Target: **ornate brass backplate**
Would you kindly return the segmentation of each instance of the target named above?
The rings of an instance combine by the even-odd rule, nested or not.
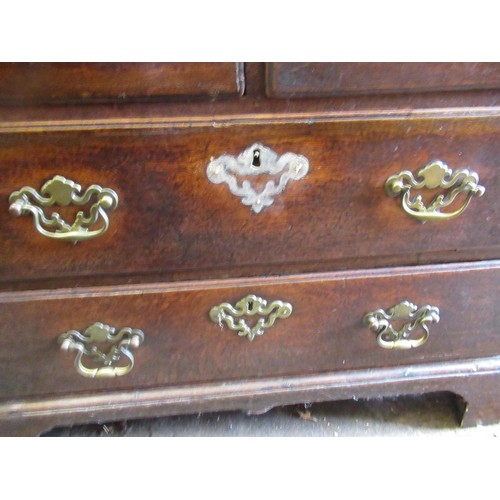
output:
[[[429,331],[427,323],[437,323],[440,319],[440,312],[437,307],[426,305],[420,308],[414,304],[408,301],[403,301],[387,310],[378,309],[365,315],[363,321],[369,328],[377,334],[377,342],[379,346],[388,349],[408,349],[420,346],[425,343],[429,335]],[[398,321],[404,321],[403,327],[397,330],[390,321]],[[416,330],[421,330],[421,336],[415,339],[410,338]]]
[[[214,184],[227,183],[231,193],[242,198],[242,204],[250,206],[255,213],[259,213],[265,208],[273,204],[275,196],[283,192],[289,181],[303,178],[309,170],[309,162],[304,156],[291,153],[286,153],[280,156],[271,149],[256,142],[236,157],[228,155],[224,155],[210,161],[206,171],[208,179]],[[243,180],[240,185],[238,177],[264,175],[262,174],[275,175],[281,174],[277,184],[274,180],[269,180],[261,191],[257,192],[249,180]]]
[[[249,295],[239,301],[234,306],[228,303],[222,303],[212,308],[209,314],[212,321],[218,324],[222,327],[224,322],[230,329],[238,332],[238,336],[247,337],[248,341],[253,341],[255,337],[263,334],[266,329],[274,325],[277,318],[288,318],[292,312],[292,305],[288,303],[277,300],[270,303],[263,298],[253,295]],[[248,325],[243,316],[254,316],[256,315],[261,316],[252,328]]]
[[[475,172],[465,169],[454,172],[442,161],[437,160],[428,164],[417,173],[416,180],[411,172],[406,170],[388,178],[385,185],[387,194],[393,198],[402,194],[402,207],[404,211],[413,217],[423,222],[431,220],[448,220],[461,214],[467,207],[473,197],[479,197],[484,194],[485,188],[479,184],[479,178]],[[448,190],[445,194],[437,194],[427,206],[423,202],[421,194],[411,197],[411,189],[419,190],[424,188],[431,189],[438,188]],[[440,212],[444,208],[448,207],[462,194],[466,197],[459,209],[449,212]]]
[[[40,194],[34,189],[30,187],[24,187],[9,196],[10,212],[17,216],[32,213],[36,229],[46,237],[74,242],[91,239],[105,233],[109,226],[109,220],[106,211],[111,211],[115,209],[118,203],[118,196],[113,190],[96,185],[92,185],[80,196],[81,186],[61,176],[57,175],[42,186]],[[59,206],[67,206],[73,204],[79,206],[89,204],[94,197],[95,200],[89,210],[89,214],[85,215],[82,210],[77,213],[75,220],[72,224],[65,222],[57,212],[53,212],[47,218],[42,207]],[[96,229],[91,229],[97,222],[99,218],[103,219],[100,227]]]
[[[87,327],[83,333],[71,330],[59,336],[58,341],[62,350],[67,351],[77,351],[75,366],[78,373],[85,377],[94,378],[107,378],[125,375],[134,367],[134,355],[130,352],[132,348],[138,348],[144,339],[144,334],[141,330],[133,329],[128,327],[122,328],[118,331],[114,327],[97,322]],[[84,357],[93,364],[102,365],[97,367],[89,367],[84,365],[83,361]],[[104,351],[103,344],[109,349]],[[125,360],[125,364],[119,362]]]

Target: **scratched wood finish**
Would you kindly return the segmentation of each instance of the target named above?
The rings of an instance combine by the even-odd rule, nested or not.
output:
[[[96,392],[88,394],[77,393],[60,397],[33,398],[0,403],[0,436],[35,436],[54,427],[97,422],[113,422],[132,419],[218,411],[240,410],[252,414],[261,414],[275,406],[347,399],[356,399],[422,393],[447,392],[451,403],[455,402],[457,425],[468,426],[497,423],[500,410],[498,395],[500,388],[500,356],[478,359],[471,359],[455,362],[444,362],[388,368],[344,371],[307,376],[267,378],[220,383],[206,383],[189,386],[154,388],[141,390]]]
[[[489,424],[499,419],[500,358],[497,326],[500,262],[459,263],[499,258],[500,238],[498,229],[500,100],[498,63],[382,64],[256,63],[144,64],[1,64],[0,69],[0,200],[0,224],[0,435],[36,434],[55,425],[232,409],[258,412],[280,404],[449,390],[464,398],[464,425]],[[76,245],[52,241],[37,234],[30,217],[12,217],[7,210],[9,193],[27,184],[37,187],[57,173],[87,186],[95,182],[119,192],[119,209],[111,214],[111,228],[103,237]],[[222,185],[210,185],[204,173],[209,160],[224,153],[237,154],[257,140],[282,153],[291,151],[308,156],[312,168],[306,179],[290,184],[270,208],[256,216]],[[414,171],[437,157],[454,169],[468,167],[477,171],[487,192],[455,220],[442,224],[420,224],[403,213],[398,200],[386,198],[383,186],[387,177],[405,168]],[[88,380],[75,373],[73,353],[61,352],[55,339],[70,328],[82,329],[95,321],[144,329],[146,341],[135,353],[136,365],[130,374],[114,380]],[[362,314],[380,307],[386,308],[404,299],[441,308],[441,323],[432,325],[429,342],[412,351],[386,351],[376,345],[375,334],[361,324]],[[208,319],[209,308],[223,301],[235,301],[249,293],[292,302],[295,312],[251,343]],[[457,263],[415,267],[418,263]],[[367,269],[405,265],[409,268]]]
[[[234,94],[240,93],[243,89],[243,81],[239,82],[235,63],[0,63],[0,103],[19,103],[24,105],[54,101],[65,102],[104,100],[115,100],[124,101],[136,98],[175,96]],[[241,71],[240,79],[244,77]]]
[[[269,96],[277,97],[324,96],[333,95],[366,94],[443,91],[494,89],[500,88],[500,63],[382,63],[378,62],[364,63],[287,63],[267,63],[267,92]]]
[[[499,162],[500,152],[500,117],[456,119],[428,119],[298,123],[216,127],[81,131],[40,134],[0,134],[0,195],[5,207],[0,212],[0,279],[7,290],[13,283],[33,280],[31,287],[44,288],[44,278],[72,278],[71,287],[82,277],[87,285],[112,276],[127,276],[132,283],[135,275],[173,279],[295,273],[386,265],[407,265],[498,258],[500,245],[498,226],[500,190]],[[110,214],[110,229],[101,237],[74,245],[49,239],[37,233],[31,216],[14,217],[7,211],[9,194],[25,185],[37,188],[58,173],[86,187],[94,183],[116,190],[120,199],[117,210]],[[305,178],[290,183],[269,208],[256,215],[224,186],[210,183],[205,171],[210,158],[226,153],[236,155],[258,140],[281,154],[289,151],[307,156],[311,169]],[[399,199],[390,199],[383,188],[387,177],[407,168],[415,172],[434,158],[446,162],[453,170],[467,167],[476,171],[487,193],[473,201],[464,213],[452,221],[422,224],[403,212]]]
[[[374,369],[500,355],[500,343],[497,328],[500,260],[478,264],[356,272],[276,279],[263,284],[259,279],[158,285],[150,288],[123,287],[0,294],[0,381],[0,393],[3,400],[75,392],[172,387],[181,387],[185,384],[208,383],[285,376],[302,376],[345,370]],[[74,354],[60,351],[57,342],[58,335],[72,329],[82,330],[96,321],[118,327],[130,326],[144,330],[146,340],[134,353],[137,362],[130,374],[114,379],[88,379],[79,375],[73,366]],[[376,342],[376,335],[361,323],[364,314],[379,308],[389,308],[403,300],[409,300],[420,306],[428,304],[440,308],[441,322],[430,326],[430,339],[417,349],[396,351],[381,349]],[[255,294],[269,300],[282,300],[292,304],[293,312],[289,318],[277,320],[274,326],[251,342],[228,329],[212,322],[209,317],[210,308],[223,302],[233,303],[249,294]]]
[[[1,110],[0,132],[19,131],[44,131],[119,128],[134,128],[146,124],[153,128],[174,122],[183,121],[193,126],[202,121],[219,125],[254,122],[258,120],[262,123],[288,122],[298,120],[320,120],[325,116],[342,120],[369,119],[376,117],[393,118],[407,118],[429,116],[438,118],[448,116],[498,115],[500,104],[500,91],[495,89],[478,91],[444,92],[340,96],[333,97],[288,99],[262,98],[259,85],[255,86],[245,80],[245,95],[237,99],[177,99],[148,102],[125,101],[120,104],[93,102],[91,106],[82,102],[63,105],[4,106]]]

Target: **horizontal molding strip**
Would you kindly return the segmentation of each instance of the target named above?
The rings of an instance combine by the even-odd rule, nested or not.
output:
[[[231,400],[242,398],[275,395],[348,389],[357,390],[380,385],[442,379],[453,379],[458,377],[500,374],[500,356],[484,358],[390,368],[357,370],[302,377],[289,377],[269,378],[257,380],[197,385],[170,388],[124,391],[94,395],[18,402],[11,402],[0,404],[0,419],[7,420],[28,417],[35,417],[104,411],[116,411],[174,405],[194,405],[198,403]]]
[[[15,303],[40,300],[52,300],[71,299],[91,297],[102,297],[132,295],[138,295],[211,289],[220,289],[274,285],[279,285],[326,281],[342,281],[372,278],[380,278],[411,275],[455,273],[460,272],[485,271],[500,268],[500,260],[416,266],[395,267],[314,273],[281,276],[230,278],[159,283],[134,284],[107,286],[98,286],[75,288],[66,288],[43,290],[12,291],[0,292],[0,303]]]
[[[91,118],[55,120],[4,121],[0,120],[0,133],[43,132],[118,129],[153,129],[176,128],[227,127],[237,125],[252,125],[296,123],[312,124],[319,122],[380,121],[406,119],[438,119],[477,118],[500,117],[500,107],[452,108],[411,109],[361,111],[303,112],[270,112],[235,114],[219,114],[199,116],[150,117],[100,118]]]

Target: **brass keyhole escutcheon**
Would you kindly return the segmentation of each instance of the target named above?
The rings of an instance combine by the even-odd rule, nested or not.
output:
[[[309,162],[306,157],[292,153],[287,153],[279,155],[271,149],[259,143],[255,143],[236,156],[224,154],[217,158],[211,160],[206,169],[207,178],[214,184],[227,184],[231,193],[241,198],[241,203],[251,207],[252,211],[257,214],[273,204],[276,196],[284,192],[288,184],[292,181],[296,181],[305,177],[309,170]]]
[[[238,336],[247,337],[248,341],[253,341],[256,336],[263,335],[264,331],[274,325],[277,318],[288,318],[292,312],[292,305],[288,303],[277,300],[270,303],[266,300],[255,295],[248,295],[237,302],[234,306],[228,303],[222,303],[212,308],[209,314],[211,320],[222,327],[224,322],[231,330],[238,332]],[[254,316],[259,317],[254,325],[250,326],[244,318]]]

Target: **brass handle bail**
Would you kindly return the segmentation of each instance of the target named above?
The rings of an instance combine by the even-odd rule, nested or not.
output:
[[[76,351],[75,368],[80,375],[89,378],[106,378],[122,376],[130,372],[134,365],[134,357],[130,349],[137,349],[144,340],[144,333],[140,330],[125,327],[117,331],[114,327],[97,322],[91,325],[82,333],[72,329],[58,337],[58,342],[62,351]],[[83,362],[84,357],[87,363],[103,366],[90,367]],[[108,346],[108,351],[103,350],[103,344]],[[126,359],[123,365],[122,359]]]
[[[366,314],[363,319],[364,324],[377,334],[377,342],[380,347],[387,349],[408,349],[418,347],[424,344],[427,340],[429,336],[429,330],[427,323],[437,323],[440,319],[440,312],[437,307],[426,305],[420,308],[414,304],[408,301],[403,301],[387,310],[380,309]],[[392,323],[396,321],[401,321],[404,323],[402,327],[398,329]],[[422,331],[420,336],[416,338],[411,338],[413,333],[418,330]]]
[[[29,214],[33,215],[36,229],[43,235],[50,238],[68,241],[75,243],[94,238],[106,232],[109,226],[109,220],[107,212],[116,209],[118,202],[118,196],[113,190],[96,185],[92,185],[80,196],[81,186],[61,176],[57,175],[44,184],[39,193],[31,187],[24,187],[12,193],[9,198],[10,206],[9,210],[12,215],[17,216]],[[75,220],[72,224],[66,223],[57,212],[52,212],[48,218],[45,214],[43,208],[55,205],[64,206],[73,205],[82,206],[90,203],[94,197],[94,203],[90,207],[88,216],[82,210],[77,213]],[[102,222],[100,228],[94,228],[99,218]]]
[[[385,184],[386,193],[391,197],[402,195],[402,207],[404,211],[421,222],[440,220],[449,220],[458,216],[466,209],[473,197],[480,197],[485,193],[485,188],[479,184],[479,178],[475,172],[465,169],[458,170],[454,172],[442,161],[437,160],[428,164],[417,173],[417,179],[408,169],[388,178]],[[424,188],[431,189],[439,188],[446,191],[435,196],[428,205],[425,205],[420,194],[412,197],[412,189],[419,190]],[[441,210],[451,206],[460,195],[465,195],[465,199],[461,206],[452,211],[442,212]]]

